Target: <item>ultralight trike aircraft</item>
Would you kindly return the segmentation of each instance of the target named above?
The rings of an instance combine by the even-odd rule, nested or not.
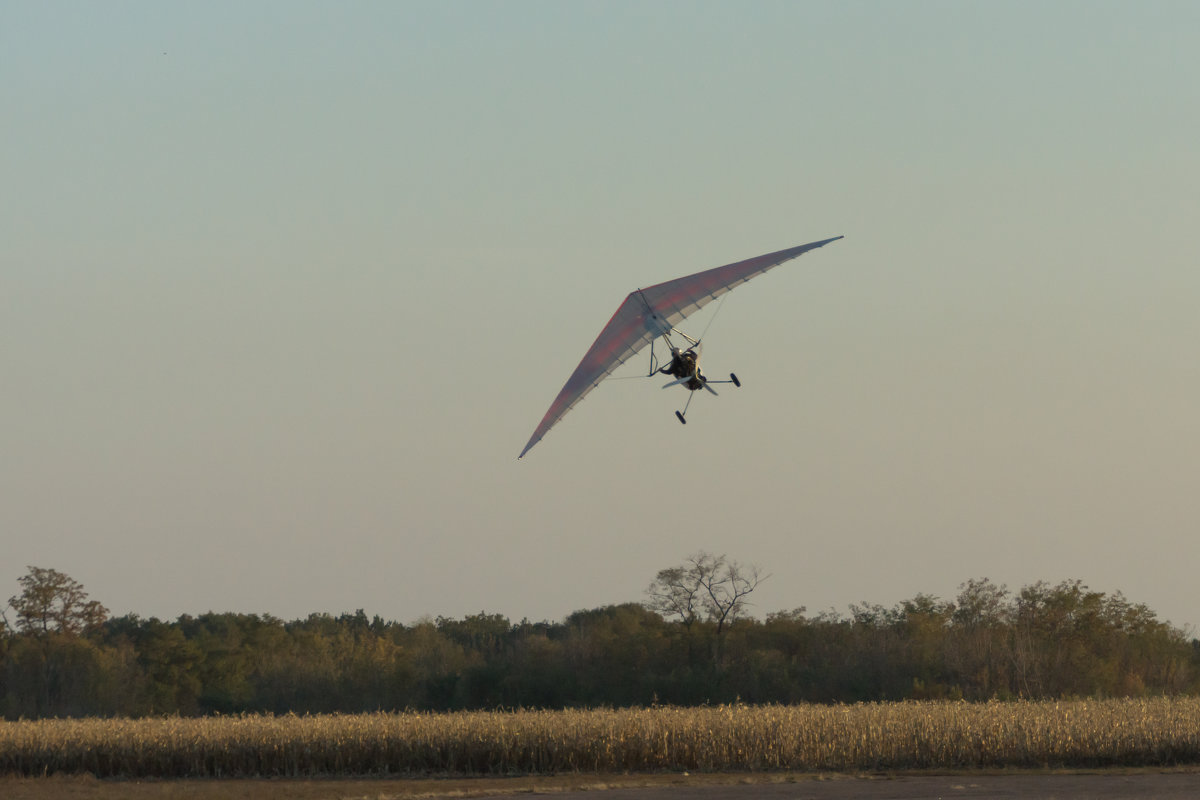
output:
[[[691,314],[738,286],[776,266],[843,237],[837,236],[704,271],[634,291],[627,296],[567,381],[518,457],[523,457],[564,416],[617,367],[651,345],[650,376],[666,374],[675,378],[662,388],[683,384],[691,393],[703,389],[717,395],[710,383],[730,383],[740,387],[740,380],[731,372],[729,380],[711,381],[700,371],[701,343],[673,327]],[[671,361],[660,369],[652,345],[661,336],[671,352]],[[690,393],[684,410],[674,412],[680,422],[686,424],[686,412],[692,397]],[[690,345],[684,350],[670,339],[674,333]]]

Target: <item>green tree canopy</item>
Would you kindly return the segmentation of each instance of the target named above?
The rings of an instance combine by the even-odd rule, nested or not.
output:
[[[107,619],[108,610],[98,602],[90,599],[82,584],[65,574],[53,569],[29,566],[27,574],[17,580],[22,588],[21,593],[9,599],[9,603],[16,613],[18,630],[25,633],[43,634],[53,632],[71,635],[78,635],[98,628]]]

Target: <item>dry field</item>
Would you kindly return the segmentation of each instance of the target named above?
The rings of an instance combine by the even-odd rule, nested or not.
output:
[[[846,705],[748,706],[572,711],[539,711],[239,717],[53,720],[0,722],[0,776],[89,775],[101,778],[294,778],[364,776],[487,776],[572,773],[721,772],[837,772],[945,769],[1155,767],[1200,764],[1200,697],[1059,702],[971,703],[927,702]]]

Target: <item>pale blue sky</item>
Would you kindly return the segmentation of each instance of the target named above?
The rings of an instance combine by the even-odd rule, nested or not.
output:
[[[755,596],[757,612],[897,602],[921,591],[951,598],[962,581],[983,575],[1010,586],[1072,578],[1130,597],[1180,625],[1200,626],[1196,533],[1200,517],[1199,326],[1200,6],[1194,3],[38,3],[0,2],[0,414],[0,598],[10,595],[27,563],[68,571],[114,612],[170,617],[213,609],[295,616],[359,609],[397,620],[485,611],[541,620],[641,596],[656,571],[704,548],[772,572]],[[598,331],[632,288],[836,234],[847,237],[732,292],[707,334],[706,372],[737,371],[745,387],[694,401],[686,429],[671,416],[687,397],[638,379],[603,383],[520,463],[515,456]],[[707,309],[684,330],[704,329]]]

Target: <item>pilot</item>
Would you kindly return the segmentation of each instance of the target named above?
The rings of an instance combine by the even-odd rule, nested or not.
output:
[[[672,358],[671,363],[659,370],[660,373],[669,374],[677,378],[685,377],[691,373],[686,362],[687,354],[683,354],[678,347],[671,347]]]
[[[684,367],[686,371],[684,374],[690,375],[695,373],[696,369],[697,355],[694,350],[690,349],[681,356],[684,363]]]

